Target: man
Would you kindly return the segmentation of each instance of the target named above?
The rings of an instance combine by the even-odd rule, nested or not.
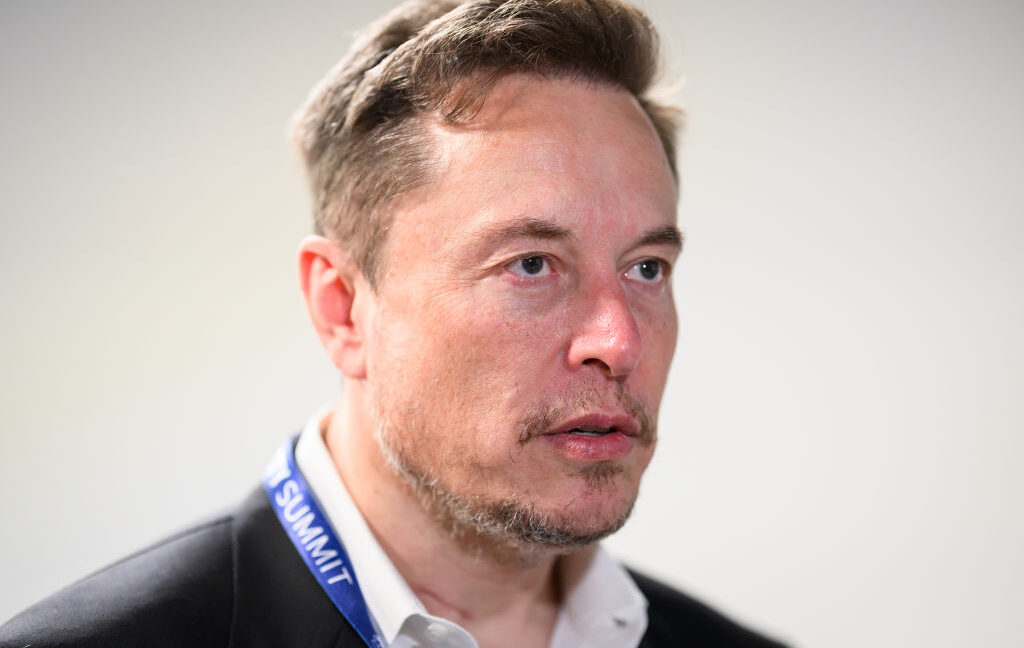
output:
[[[655,445],[657,413],[676,339],[676,315],[668,277],[683,243],[677,225],[672,111],[645,96],[656,67],[655,33],[641,13],[614,0],[473,0],[466,3],[414,1],[395,10],[370,29],[315,91],[296,122],[296,135],[313,184],[317,233],[300,246],[300,278],[311,320],[331,360],[347,380],[340,405],[316,418],[269,463],[262,488],[235,512],[179,534],[86,579],[20,615],[0,632],[4,645],[370,646],[775,646],[654,580],[626,572],[595,544],[626,522]]]

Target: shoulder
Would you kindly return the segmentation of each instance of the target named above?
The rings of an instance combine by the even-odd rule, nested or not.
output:
[[[232,516],[221,516],[185,530],[97,572],[70,586],[19,614],[0,629],[0,646],[101,645],[194,646],[227,645],[230,629],[232,598]]]
[[[675,589],[654,579],[631,570],[630,574],[648,601],[648,627],[641,646],[647,648],[679,645],[681,641],[688,645],[712,648],[782,648],[782,645],[740,625],[706,605]]]
[[[0,648],[65,646],[78,648],[127,646],[204,648],[208,647],[319,646],[361,645],[359,637],[322,591],[279,524],[262,487],[258,487],[230,514],[193,526],[88,577],[33,606],[0,627]]]

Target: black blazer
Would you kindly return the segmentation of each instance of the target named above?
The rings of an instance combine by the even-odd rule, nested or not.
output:
[[[236,511],[184,531],[93,574],[22,612],[0,628],[0,648],[65,646],[240,647],[363,647],[360,637],[335,608],[306,567],[277,520],[262,487],[248,497]],[[747,647],[776,647],[781,646],[737,625],[693,599],[635,572],[633,576],[649,603],[649,626],[641,644],[643,648],[670,646]]]

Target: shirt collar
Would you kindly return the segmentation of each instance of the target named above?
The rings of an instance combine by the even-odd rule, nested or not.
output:
[[[562,558],[559,565],[559,575],[564,588],[565,597],[551,646],[637,646],[647,628],[647,601],[627,571],[598,544],[590,551],[582,551]]]
[[[310,419],[300,436],[295,452],[297,463],[339,537],[342,538],[372,618],[389,645],[394,643],[406,621],[412,617],[432,618],[387,557],[352,500],[339,476],[322,437],[321,424],[327,412],[321,412]],[[475,647],[473,642],[465,645]]]

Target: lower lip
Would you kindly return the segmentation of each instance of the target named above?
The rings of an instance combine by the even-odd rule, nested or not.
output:
[[[539,437],[560,453],[575,461],[590,462],[620,459],[626,456],[633,448],[635,444],[635,439],[620,432],[615,432],[601,436],[588,436],[565,433],[550,434]]]

